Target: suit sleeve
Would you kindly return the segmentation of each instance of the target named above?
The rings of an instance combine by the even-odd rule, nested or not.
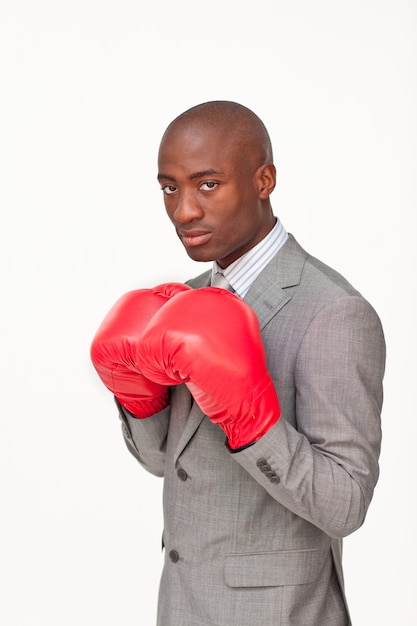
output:
[[[361,297],[344,297],[319,311],[309,325],[300,343],[296,356],[294,374],[296,427],[289,423],[284,415],[263,438],[247,449],[232,455],[268,492],[271,496],[294,513],[315,525],[332,537],[340,538],[353,532],[363,523],[378,477],[378,463],[381,439],[382,382],[385,364],[385,343],[379,318],[369,304]]]
[[[166,448],[166,441],[170,416],[170,406],[149,418],[139,419],[130,414],[115,398],[122,424],[122,432],[126,445],[131,453],[145,469],[156,476],[162,477],[164,475]]]

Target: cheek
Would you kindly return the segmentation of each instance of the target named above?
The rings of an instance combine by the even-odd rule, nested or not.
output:
[[[165,195],[164,197],[164,201],[165,211],[167,215],[171,222],[173,222],[173,217],[175,209],[172,202]]]

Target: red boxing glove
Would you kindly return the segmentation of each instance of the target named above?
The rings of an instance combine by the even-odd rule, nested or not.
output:
[[[176,283],[166,283],[154,288],[130,291],[121,297],[109,311],[99,328],[92,342],[90,353],[93,364],[101,380],[125,408],[137,417],[142,418],[148,417],[160,411],[169,404],[168,389],[166,385],[153,382],[145,377],[138,366],[137,351],[143,330],[153,315],[175,295],[191,289],[187,285]]]
[[[152,380],[161,384],[169,385],[185,383],[203,412],[222,427],[227,437],[230,448],[235,450],[254,442],[263,436],[279,419],[280,409],[276,391],[266,366],[266,360],[258,320],[253,310],[237,296],[223,289],[210,287],[180,293],[154,315],[144,331],[138,351],[141,371]]]

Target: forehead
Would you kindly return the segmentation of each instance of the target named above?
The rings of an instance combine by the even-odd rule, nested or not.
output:
[[[158,162],[160,172],[168,167],[177,167],[192,171],[204,170],[209,168],[226,170],[232,169],[237,160],[238,155],[233,140],[220,131],[212,129],[191,129],[182,129],[177,132],[168,132],[162,139],[159,151]]]

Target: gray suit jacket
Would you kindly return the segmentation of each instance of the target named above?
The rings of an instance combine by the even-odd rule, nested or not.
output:
[[[166,559],[160,586],[158,626],[347,626],[350,622],[344,594],[341,558],[341,539],[362,525],[377,481],[381,434],[380,423],[385,347],[380,321],[372,307],[343,277],[306,253],[292,236],[253,284],[244,300],[258,313],[269,368],[283,409],[281,419],[261,440],[235,455],[226,449],[223,431],[204,416],[184,385],[172,388],[171,407],[150,418],[140,420],[119,409],[128,448],[147,470],[164,478],[164,538]],[[208,285],[211,275],[207,272],[189,283],[194,289]]]

